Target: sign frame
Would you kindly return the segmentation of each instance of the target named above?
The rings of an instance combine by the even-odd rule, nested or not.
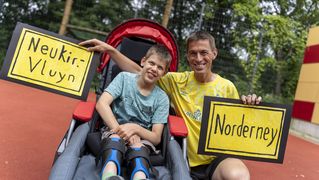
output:
[[[289,130],[290,123],[291,119],[291,105],[278,104],[262,102],[258,105],[252,106],[254,105],[247,105],[243,104],[241,100],[224,98],[217,97],[205,96],[204,101],[203,113],[201,125],[200,136],[199,140],[198,153],[203,155],[226,156],[250,160],[267,162],[278,163],[283,163],[284,155],[286,147]],[[234,106],[256,109],[261,109],[267,107],[273,108],[277,108],[281,109],[285,111],[284,116],[283,114],[281,125],[282,125],[281,130],[278,135],[279,149],[276,153],[278,153],[277,158],[273,158],[262,157],[250,155],[241,155],[236,154],[234,149],[220,149],[212,147],[212,145],[209,145],[210,140],[206,137],[212,138],[212,133],[208,137],[208,133],[212,131],[213,121],[210,128],[208,123],[211,113],[214,118],[214,107],[211,106],[212,102],[216,102],[216,105],[220,105],[224,103],[230,103]],[[210,150],[208,152],[208,146],[210,146]],[[243,154],[246,152],[241,152]]]
[[[0,79],[2,79],[20,84],[39,89],[62,95],[81,100],[86,100],[90,89],[92,80],[93,80],[96,69],[99,62],[98,58],[98,54],[94,52],[87,52],[90,54],[88,59],[82,60],[81,58],[81,62],[84,63],[84,69],[83,73],[79,82],[80,82],[78,87],[73,89],[68,87],[59,86],[49,82],[43,81],[37,79],[33,79],[27,76],[22,76],[16,73],[17,74],[12,75],[14,69],[19,57],[20,49],[23,45],[23,41],[27,33],[32,34],[36,34],[37,36],[52,39],[52,41],[59,41],[63,44],[67,46],[73,47],[79,51],[86,50],[86,47],[79,46],[78,43],[81,41],[64,36],[36,27],[26,24],[18,22],[13,32],[9,46],[7,50],[6,56],[1,69],[0,75]],[[30,60],[30,70],[32,67],[30,58]],[[33,68],[37,67],[33,64]],[[63,76],[60,74],[61,78]],[[46,86],[44,85],[49,84]],[[65,89],[65,91],[62,90]]]

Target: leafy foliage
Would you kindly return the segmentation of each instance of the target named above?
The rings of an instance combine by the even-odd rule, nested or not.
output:
[[[230,1],[216,0],[174,0],[168,28],[174,35],[179,46],[180,55],[179,71],[189,70],[185,55],[186,48],[185,39],[192,32],[200,29],[208,31],[215,37],[218,50],[218,57],[213,64],[213,71],[233,81],[241,94],[253,92],[263,96],[266,101],[289,103],[293,101],[295,91],[309,27],[319,24],[319,5],[318,0],[303,1],[299,0],[294,1],[254,0],[234,0]],[[119,0],[115,1],[105,0],[73,0],[72,11],[69,24],[101,31],[108,32],[121,22],[131,18],[145,18],[161,22],[165,7],[166,0]],[[0,66],[5,55],[16,22],[22,22],[52,31],[58,32],[64,11],[65,1],[61,0],[2,0],[0,4]],[[69,28],[66,35],[79,39],[97,38],[102,40],[106,37],[103,36]]]
[[[297,10],[300,13],[306,13],[302,7],[297,6],[291,1],[264,1],[260,3],[257,1],[252,1],[244,2],[234,4],[234,8],[236,13],[236,19],[248,25],[251,28],[245,28],[241,31],[235,31],[237,39],[237,48],[241,49],[249,54],[245,64],[245,69],[248,78],[251,82],[251,90],[265,96],[272,95],[277,97],[281,97],[282,101],[289,102],[293,101],[294,94],[298,79],[299,71],[304,50],[309,21],[301,21],[300,16],[296,14]],[[296,3],[300,5],[301,2],[297,1]],[[258,64],[257,68],[254,67]],[[301,3],[305,5],[306,3]]]

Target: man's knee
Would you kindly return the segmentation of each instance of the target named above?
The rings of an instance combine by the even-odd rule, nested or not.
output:
[[[217,166],[217,167],[213,175],[212,179],[220,179],[239,180],[249,180],[250,178],[249,170],[248,169],[244,163],[241,160],[233,158],[228,158],[224,160]]]
[[[233,168],[229,170],[226,176],[227,178],[225,179],[236,180],[249,180],[250,178],[249,170],[248,169],[246,166],[236,166],[238,167],[233,167]]]

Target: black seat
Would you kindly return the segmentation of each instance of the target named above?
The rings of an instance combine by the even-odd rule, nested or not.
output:
[[[128,57],[136,63],[140,65],[140,62],[141,60],[145,55],[148,50],[154,43],[150,41],[145,40],[140,38],[135,38],[123,38],[120,49],[120,52]],[[117,65],[114,65],[112,68],[112,79],[114,79],[121,70]]]

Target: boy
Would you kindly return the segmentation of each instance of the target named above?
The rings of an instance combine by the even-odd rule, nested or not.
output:
[[[167,49],[161,45],[154,45],[148,51],[141,61],[142,71],[138,74],[134,74],[126,72],[122,72],[117,76],[105,90],[99,99],[96,105],[96,109],[107,126],[109,131],[104,132],[102,136],[102,159],[103,167],[101,172],[103,179],[120,175],[121,171],[121,163],[125,149],[125,141],[129,146],[127,151],[129,166],[131,175],[131,179],[144,179],[149,178],[149,166],[147,158],[149,154],[149,150],[155,149],[155,146],[160,143],[164,124],[166,123],[169,110],[169,101],[167,95],[156,84],[157,80],[163,76],[167,71],[171,61],[171,57]],[[98,40],[94,39],[80,43],[80,45],[92,44],[96,46],[88,48],[89,51],[108,52],[113,59],[123,55],[114,48]],[[137,152],[139,157],[134,157]],[[111,111],[111,103],[113,103],[113,107]]]

